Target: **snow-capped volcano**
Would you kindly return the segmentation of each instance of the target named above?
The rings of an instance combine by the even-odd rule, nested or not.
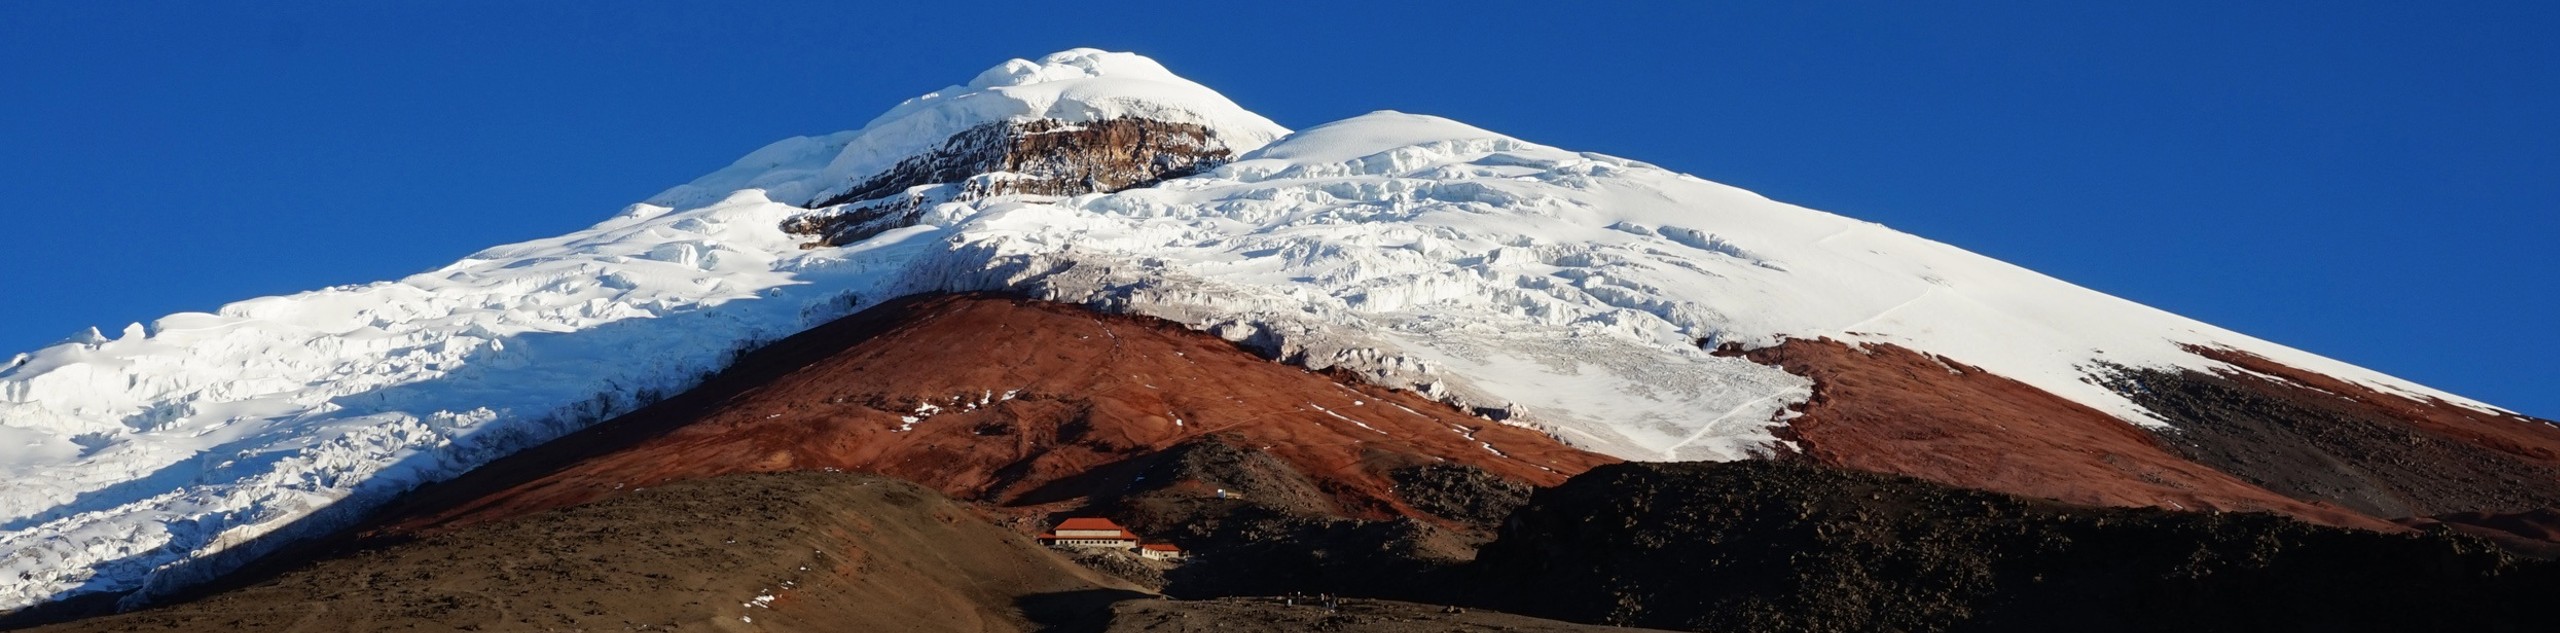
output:
[[[1081,49],[998,65],[969,82],[910,100],[855,131],[783,140],[574,234],[496,247],[410,278],[232,303],[214,313],[182,313],[18,356],[0,374],[0,610],[86,593],[144,590],[221,571],[289,537],[339,528],[391,496],[689,387],[742,351],[904,294],[942,290],[1008,290],[1187,323],[1312,368],[1337,368],[1549,431],[1583,448],[1633,460],[1731,460],[1791,449],[1781,429],[1817,393],[1814,380],[1718,350],[1806,338],[1893,345],[1973,366],[2139,426],[2176,424],[2109,384],[2109,368],[2251,373],[2197,350],[2230,350],[2400,398],[2511,418],[2512,414],[2433,389],[2172,315],[1872,223],[1799,207],[1632,160],[1547,147],[1441,118],[1381,111],[1292,133],[1141,56]]]

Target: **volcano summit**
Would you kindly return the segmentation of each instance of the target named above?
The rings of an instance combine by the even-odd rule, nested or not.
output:
[[[519,502],[526,512],[674,475],[844,468],[895,475],[972,502],[1058,503],[1040,489],[1224,430],[1306,474],[1304,503],[1358,519],[1448,521],[1391,484],[1398,469],[1446,460],[1540,487],[1611,461],[1801,460],[2071,504],[2278,513],[2314,524],[2395,533],[2436,525],[2520,543],[2548,541],[2523,518],[2560,508],[2560,426],[2131,302],[1880,225],[1804,208],[1633,160],[1539,145],[1443,118],[1383,111],[1292,132],[1139,55],[1079,49],[997,65],[967,82],[910,99],[855,130],[782,140],[573,234],[499,246],[409,278],[234,302],[213,313],[182,313],[14,356],[0,375],[0,611],[112,595],[135,607],[299,542],[361,525],[402,495],[565,437],[684,399],[651,436],[524,465],[425,515],[429,524]],[[1120,344],[1118,329],[1154,327],[1201,332],[1319,377],[1183,375],[1177,360],[1208,350],[1155,330],[1076,366],[1039,362],[1027,349]],[[701,419],[760,434],[790,424],[862,426],[782,449],[687,425]],[[742,383],[737,365],[803,333],[837,346],[756,375],[785,382]],[[829,339],[823,328],[886,306],[939,320],[875,322]],[[1133,372],[1130,384],[1059,379],[1098,366]],[[1109,316],[1077,316],[991,297],[1069,304]],[[720,400],[687,392],[726,379]],[[1031,393],[1063,409],[1007,404]]]

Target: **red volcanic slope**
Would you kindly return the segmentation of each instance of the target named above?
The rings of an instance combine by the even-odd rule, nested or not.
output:
[[[1088,473],[1213,432],[1267,451],[1317,480],[1339,507],[1356,516],[1420,515],[1394,496],[1387,470],[1443,460],[1477,466],[1498,476],[1545,486],[1613,459],[1565,446],[1538,432],[1485,420],[1416,395],[1357,385],[1258,357],[1214,337],[1150,318],[1098,314],[1080,307],[983,293],[902,298],[771,345],[693,391],[483,467],[453,481],[423,488],[391,509],[382,529],[395,533],[437,529],[585,502],[631,488],[729,473],[830,469],[881,473],[924,484],[960,498],[1007,504],[1036,504],[1079,498],[1093,491]]]
[[[395,509],[388,530],[412,531],[579,503],[633,487],[734,472],[835,469],[883,473],[927,484],[958,497],[1002,504],[1039,504],[1081,498],[1113,479],[1104,472],[1175,443],[1213,433],[1268,451],[1313,477],[1340,508],[1359,516],[1421,515],[1396,497],[1386,471],[1447,459],[1545,486],[1611,459],[1566,447],[1539,433],[1484,420],[1414,395],[1355,385],[1260,358],[1220,340],[1161,321],[994,295],[947,295],[898,300],[777,343],[694,391],[421,491]],[[2164,436],[1971,365],[1890,345],[1798,340],[1740,354],[1814,379],[1815,395],[1783,432],[1807,458],[1837,466],[1915,476],[1947,484],[2094,505],[2279,512],[2321,524],[2399,531],[2409,515],[2516,514],[2560,505],[2560,431],[2543,422],[2381,394],[2249,356],[2220,354],[2246,375],[2162,374],[2145,377],[2146,403],[2182,429]]]
[[[1836,466],[1913,476],[1946,484],[2093,505],[2280,512],[2317,523],[2388,530],[2398,527],[2348,510],[2291,499],[2166,450],[2154,436],[2102,412],[1972,366],[1888,344],[1856,346],[1822,339],[1796,340],[1745,353],[1749,357],[1815,380],[1815,395],[1782,434],[1813,460]]]
[[[1946,484],[2096,505],[2280,512],[2315,523],[2386,530],[2436,521],[2470,525],[2463,517],[2550,516],[2560,499],[2560,427],[2548,421],[2387,394],[2243,353],[2214,349],[2192,350],[2235,367],[2220,373],[2115,367],[2114,386],[2173,425],[2172,429],[2150,430],[1958,361],[1887,344],[1853,345],[1822,339],[1794,340],[1759,350],[1724,349],[1813,379],[1815,395],[1781,433],[1809,458],[1832,465],[1915,476]],[[2521,522],[2500,531],[2530,540],[2548,536]]]

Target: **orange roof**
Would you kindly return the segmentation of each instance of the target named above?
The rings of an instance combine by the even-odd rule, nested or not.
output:
[[[1124,531],[1125,528],[1105,518],[1091,517],[1068,518],[1058,525],[1054,530],[1101,530]]]
[[[1155,551],[1176,552],[1182,551],[1177,546],[1167,543],[1147,543],[1140,546],[1144,549]]]
[[[1117,535],[1108,537],[1085,536],[1069,537],[1063,537],[1053,532],[1040,534],[1037,538],[1054,540],[1064,538],[1087,539],[1113,539],[1131,541],[1139,541],[1139,536],[1126,530],[1120,530]]]
[[[1052,532],[1039,535],[1043,539],[1059,539],[1055,531],[1077,530],[1082,531],[1112,531],[1118,533],[1113,537],[1103,537],[1136,542],[1140,537],[1127,529],[1105,518],[1091,517],[1080,517],[1063,520]],[[1096,538],[1094,537],[1077,537],[1081,538]]]

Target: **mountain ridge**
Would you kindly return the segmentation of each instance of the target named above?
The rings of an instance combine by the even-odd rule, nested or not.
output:
[[[23,354],[0,374],[0,474],[18,484],[0,493],[0,610],[81,594],[139,589],[173,562],[218,555],[291,529],[327,532],[420,483],[441,480],[691,388],[758,346],[918,292],[994,290],[1174,321],[1311,369],[1336,371],[1537,429],[1617,458],[1730,460],[1806,451],[1785,435],[1823,393],[1818,381],[1717,349],[1769,349],[1797,339],[1894,346],[1996,375],[2157,436],[2184,423],[2099,380],[2114,366],[2202,376],[2323,376],[2316,391],[2374,401],[2385,424],[2515,425],[2532,451],[2551,423],[2143,306],[1874,224],[1802,208],[1632,160],[1537,145],[1438,117],[1381,112],[1291,132],[1138,55],[1081,49],[998,65],[967,83],[910,100],[855,131],[781,141],[578,233],[487,249],[446,267],[399,280],[244,301]],[[1199,132],[1172,161],[1101,151],[1107,172],[1047,171],[1055,162],[1017,160],[1019,151],[1060,152],[1023,139],[1133,119]],[[878,179],[974,129],[995,130],[951,171]],[[877,180],[882,194],[913,199],[875,213],[834,200]],[[2485,435],[2427,431],[2464,445],[2501,440]],[[2218,358],[2197,349],[2229,349],[2265,362]],[[824,217],[868,217],[833,234]]]

